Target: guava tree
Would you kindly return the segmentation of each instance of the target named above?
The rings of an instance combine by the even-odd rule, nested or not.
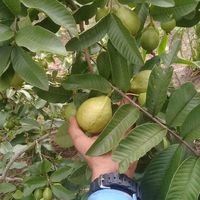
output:
[[[193,83],[188,82],[175,89],[172,83],[173,66],[177,64],[188,65],[195,69],[199,67],[199,62],[200,12],[200,2],[196,0],[75,0],[1,0],[0,5],[0,151],[0,196],[2,200],[17,199],[29,200],[74,199],[87,199],[87,191],[91,174],[86,163],[77,153],[67,132],[69,125],[68,119],[78,111],[77,119],[81,128],[90,134],[100,132],[101,134],[86,154],[96,156],[112,151],[113,160],[119,163],[119,170],[122,174],[133,161],[140,160],[135,178],[141,185],[143,200],[197,200],[200,193],[200,152],[199,148],[200,130],[200,94]],[[197,43],[194,55],[190,61],[179,54],[181,46],[181,32],[192,27],[196,32],[196,39]],[[64,67],[64,72],[48,69],[49,64],[54,63],[57,59]],[[94,116],[101,122],[98,126],[88,127],[85,121],[96,123]],[[95,110],[99,102],[106,105],[105,110]],[[87,107],[81,110],[82,102],[87,102]],[[61,42],[62,35],[66,37],[65,42]],[[172,44],[168,50],[169,39]],[[90,106],[92,101],[93,110]]]

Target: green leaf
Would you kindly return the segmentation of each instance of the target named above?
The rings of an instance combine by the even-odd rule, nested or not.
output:
[[[55,135],[55,137],[54,142],[59,146],[63,148],[68,148],[73,147],[73,142],[71,138],[68,133],[69,124],[70,123],[66,121],[62,124],[63,125],[59,127],[58,131]]]
[[[81,7],[77,10],[76,11],[73,15],[73,17],[74,17],[77,24],[83,21],[88,20],[94,16],[96,14],[97,8],[94,4],[87,4],[89,5],[85,5]]]
[[[178,144],[174,144],[176,145],[171,145],[169,148],[155,156],[149,165],[146,171],[142,180],[141,187],[142,200],[158,200],[165,199],[165,197],[168,192],[174,173],[180,165],[182,161],[184,155],[183,150]]]
[[[111,75],[113,84],[123,91],[127,92],[130,88],[130,82],[131,76],[129,72],[128,64],[124,57],[122,57],[111,43],[109,42],[107,46],[110,59],[111,67]]]
[[[110,84],[107,80],[102,77],[98,75],[92,74],[83,74],[81,75],[72,75],[68,77],[67,78],[62,84],[65,89],[68,90],[74,90],[83,89],[96,90],[105,93],[109,93],[111,92],[111,88]]]
[[[36,0],[32,1],[28,0],[20,0],[26,7],[33,8],[40,10],[44,12],[57,24],[64,27],[69,30],[72,35],[77,36],[78,36],[78,32],[77,30],[75,21],[70,12],[65,6],[58,1],[56,0]]]
[[[52,191],[55,196],[60,199],[65,200],[70,200],[74,199],[75,195],[76,195],[75,193],[70,191],[65,188],[60,184],[55,184],[51,186]]]
[[[168,125],[172,127],[181,126],[187,116],[192,110],[194,108],[199,104],[200,104],[200,94],[197,94],[197,92],[195,89],[193,84],[191,83],[187,83],[183,85],[182,84],[181,88],[177,89],[172,95],[170,98],[168,106],[166,112],[166,120]]]
[[[168,38],[168,36],[165,31],[164,34],[158,48],[158,55],[160,55],[164,53],[167,46]]]
[[[35,177],[31,177],[27,180],[25,181],[24,186],[24,196],[27,196],[31,194],[35,189],[43,187],[47,185],[47,181],[45,177],[42,177],[39,176]]]
[[[5,41],[10,39],[14,36],[14,32],[10,29],[11,28],[5,25],[1,24],[0,25],[0,42]]]
[[[1,23],[9,26],[13,23],[14,17],[10,11],[5,5],[3,2],[4,1],[0,1],[0,21]]]
[[[139,51],[134,37],[132,37],[129,31],[125,28],[120,20],[116,16],[112,15],[108,15],[109,19],[109,24],[108,35],[113,45],[118,51],[121,55],[131,63],[141,66],[144,64],[142,57]]]
[[[177,56],[176,64],[180,64],[184,65],[182,64],[195,68],[200,68],[200,61],[193,61],[184,59],[182,58],[178,58]]]
[[[9,60],[12,48],[13,47],[7,46],[2,46],[4,47],[0,47],[0,76],[4,73],[9,66]]]
[[[69,51],[79,51],[85,48],[89,47],[99,41],[106,35],[107,31],[107,29],[109,17],[105,17],[96,24],[96,25],[82,33],[83,34],[80,34],[79,38],[73,37],[66,45],[66,49]]]
[[[0,78],[0,91],[3,91],[10,87],[10,83],[12,79],[14,74],[14,71],[10,66],[3,74]]]
[[[177,170],[171,182],[169,190],[165,198],[167,200],[193,200],[198,199],[198,198],[200,191],[200,160],[199,158],[191,157],[187,159],[182,163],[182,164]]]
[[[20,13],[21,9],[21,4],[19,0],[13,0],[15,1],[11,0],[3,0],[4,3],[8,8],[14,15],[18,15]]]
[[[173,72],[173,68],[171,67],[167,68],[163,68],[159,66],[155,66],[157,67],[154,67],[151,73],[149,80],[147,92],[147,96],[146,105],[148,109],[153,115],[157,115],[162,108],[166,100],[167,96],[167,91],[172,78]]]
[[[199,121],[200,111],[200,105],[199,105],[193,109],[188,115],[185,120],[181,128],[181,131],[180,131],[183,138],[188,141],[193,142],[193,140],[200,138],[200,125]]]
[[[165,53],[161,55],[161,58],[164,64],[168,67],[172,64],[176,62],[177,58],[178,51],[180,50],[181,42],[181,40],[176,40],[173,45],[171,50],[170,53],[167,54]]]
[[[45,159],[45,160],[40,161],[35,163],[29,167],[29,170],[32,175],[36,176],[43,175],[51,171],[52,171],[53,167],[52,163],[49,161]]]
[[[174,7],[175,5],[175,4],[174,0],[150,0],[150,3],[153,5],[161,7]]]
[[[48,91],[41,90],[38,88],[34,88],[34,90],[38,96],[42,99],[46,100],[47,102],[54,103],[64,103],[68,101],[71,97],[72,93],[71,91],[67,91],[62,87],[54,87],[50,86]]]
[[[12,192],[16,190],[16,186],[10,183],[0,183],[0,193],[6,194],[4,193]]]
[[[108,52],[102,52],[98,55],[97,60],[97,66],[99,74],[103,77],[107,79],[109,79],[111,71],[111,65],[109,56]]]
[[[67,166],[60,168],[53,173],[50,177],[50,180],[53,182],[60,182],[68,177],[72,172],[73,168],[69,167],[70,166]]]
[[[194,0],[174,0],[175,4],[175,6],[174,7],[166,8],[159,7],[155,6],[152,7],[150,11],[151,11],[151,15],[155,20],[162,21],[169,20],[171,17],[172,16],[177,20],[181,19],[184,16],[192,12],[196,7],[198,3],[198,1]]]
[[[122,174],[123,173],[127,170],[130,164],[134,161],[136,161],[143,156],[150,150],[161,142],[164,136],[166,135],[167,131],[168,130],[164,129],[158,125],[153,123],[147,123],[139,126],[132,130],[127,137],[121,141],[119,145],[113,153],[113,160],[118,162],[119,164],[119,170]]]
[[[131,127],[136,121],[139,117],[139,113],[137,109],[131,105],[127,104],[122,106],[116,111],[111,120],[108,124],[104,129],[101,134],[95,142],[90,148],[87,153],[89,155],[98,156],[108,152],[118,145],[120,141],[124,136],[127,129]]]
[[[18,46],[22,46],[27,48],[31,51],[33,52],[37,52],[44,51],[61,55],[66,55],[66,51],[64,45],[63,46],[59,38],[53,33],[39,26],[26,26],[18,31],[15,39]]]
[[[49,88],[48,80],[46,75],[44,71],[36,62],[32,60],[31,56],[27,53],[21,48],[17,47],[16,46],[13,50],[11,55],[12,63],[14,70],[27,82],[34,86],[47,91]]]

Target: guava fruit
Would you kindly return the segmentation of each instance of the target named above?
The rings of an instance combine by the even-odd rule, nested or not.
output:
[[[120,19],[123,24],[129,31],[132,35],[137,35],[135,34],[139,31],[141,24],[140,20],[136,13],[130,9],[126,7],[123,6],[119,7],[119,8],[114,11],[116,12],[114,12],[116,16]]]
[[[149,27],[142,33],[141,40],[141,44],[142,48],[146,50],[147,52],[151,52],[158,47],[159,43],[160,40],[158,31],[153,27],[151,26]]]
[[[89,99],[82,103],[78,109],[76,116],[77,121],[80,127],[85,131],[91,134],[95,134],[101,132],[110,120],[112,117],[111,99],[109,97],[105,96],[100,96],[98,97],[94,97]]]
[[[105,7],[101,8],[97,8],[97,10],[95,18],[96,22],[103,18],[104,17],[109,13],[109,8],[108,7]]]
[[[146,100],[146,93],[140,93],[138,97],[138,101],[139,105],[143,106],[144,104],[145,106]]]
[[[171,20],[163,22],[161,22],[161,27],[166,33],[170,33],[176,26],[176,20],[175,19],[171,19]]]
[[[136,94],[145,93],[147,90],[149,79],[151,72],[151,70],[145,70],[138,73],[139,74],[134,75],[130,82],[131,83],[131,87],[130,91]]]
[[[41,189],[36,189],[34,192],[34,196],[35,200],[39,200],[43,197],[43,193]]]
[[[43,199],[46,200],[52,200],[52,196],[53,196],[51,189],[48,187],[44,189],[46,190],[43,191]]]

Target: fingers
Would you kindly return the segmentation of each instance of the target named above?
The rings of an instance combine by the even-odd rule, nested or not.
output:
[[[79,152],[83,155],[85,156],[86,153],[92,144],[93,144],[94,140],[91,138],[90,138],[86,135],[85,134],[79,127],[75,117],[72,117],[69,119],[70,125],[68,130],[71,137],[73,141],[74,145]]]

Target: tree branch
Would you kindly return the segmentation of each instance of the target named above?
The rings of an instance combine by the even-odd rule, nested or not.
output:
[[[6,180],[8,182],[23,182],[23,179],[18,177],[6,177],[4,180],[2,176],[0,176],[0,181],[3,180],[1,181]]]
[[[176,138],[180,143],[185,145],[189,150],[197,156],[200,157],[200,153],[197,151],[192,147],[191,147],[189,143],[188,143],[184,140],[174,131],[169,128],[164,124],[163,123],[160,119],[155,117],[143,108],[141,107],[136,103],[128,96],[120,90],[114,86],[112,84],[111,87],[123,97],[126,99],[133,105],[146,115],[153,121],[158,124],[163,128],[167,130],[169,134],[170,134]]]
[[[45,135],[44,135],[41,137],[37,139],[33,142],[14,155],[7,164],[2,174],[1,179],[1,180],[5,181],[6,179],[6,178],[8,171],[16,159],[20,157],[23,153],[32,148],[36,145],[37,141],[39,143],[46,139],[50,136],[50,133],[49,133]]]

